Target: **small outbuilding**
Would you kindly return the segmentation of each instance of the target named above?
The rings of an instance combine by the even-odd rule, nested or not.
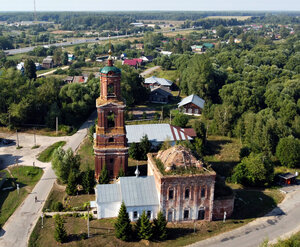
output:
[[[279,179],[279,183],[283,185],[287,185],[296,184],[296,178],[298,175],[299,174],[288,173],[290,172],[278,175]]]
[[[203,99],[196,95],[193,94],[185,98],[178,104],[178,108],[180,108],[181,109],[183,113],[190,115],[201,115],[202,111],[203,111],[205,102]]]
[[[149,97],[149,101],[153,103],[167,104],[171,98],[172,96],[172,95],[169,91],[169,90],[163,87],[159,87],[151,90]]]
[[[43,68],[48,69],[53,68],[54,64],[53,58],[50,56],[46,57],[44,60],[43,58],[42,66]]]

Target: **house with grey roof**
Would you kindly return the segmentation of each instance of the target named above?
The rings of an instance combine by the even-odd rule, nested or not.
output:
[[[136,176],[126,177],[120,177],[115,184],[98,184],[95,189],[96,201],[90,203],[92,207],[96,207],[97,211],[97,219],[106,218],[117,217],[122,202],[124,202],[126,206],[129,217],[131,221],[136,221],[141,215],[144,210],[151,221],[156,217],[159,210],[159,202],[158,193],[155,185],[155,181],[153,176],[149,176],[143,177],[139,176],[139,172],[137,168]]]
[[[185,98],[178,104],[178,108],[184,113],[190,115],[194,115],[198,116],[201,115],[202,111],[204,108],[205,100],[196,95],[193,94]]]
[[[54,66],[54,62],[52,57],[51,56],[47,56],[44,60],[43,58],[42,66],[43,68],[48,69],[53,68]]]
[[[152,88],[149,97],[149,101],[153,103],[167,104],[171,98],[172,96],[172,95],[168,89],[163,86],[160,86],[162,87],[158,87],[153,89]]]
[[[173,83],[173,82],[164,78],[159,78],[155,76],[151,76],[153,77],[146,78],[144,84],[147,87],[152,89],[158,87],[163,86],[171,90]]]

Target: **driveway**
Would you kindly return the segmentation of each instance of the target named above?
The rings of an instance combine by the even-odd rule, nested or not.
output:
[[[265,216],[257,219],[250,223],[244,226],[229,232],[221,234],[215,237],[189,245],[189,247],[241,247],[239,246],[248,247],[257,247],[266,239],[273,243],[277,241],[279,237],[284,238],[288,237],[296,232],[300,231],[300,215],[299,211],[300,203],[300,187],[292,192],[288,193],[285,199],[274,210]]]
[[[150,74],[156,70],[160,68],[160,66],[156,66],[152,67],[146,70],[140,74],[143,78],[144,77],[148,75],[149,74]]]
[[[90,117],[73,136],[58,137],[36,136],[36,144],[41,146],[37,149],[31,149],[34,144],[34,136],[31,134],[25,134],[19,133],[19,144],[24,147],[17,150],[15,145],[7,146],[0,146],[0,158],[2,159],[2,163],[1,167],[2,169],[10,165],[15,163],[15,158],[19,159],[19,164],[31,166],[35,161],[35,165],[44,169],[44,173],[40,181],[36,185],[31,193],[27,197],[5,224],[1,230],[0,235],[0,247],[6,247],[15,246],[22,247],[26,247],[32,230],[41,214],[43,206],[50,192],[56,177],[51,167],[51,163],[43,163],[36,160],[36,156],[43,150],[50,145],[58,141],[64,140],[67,142],[64,149],[70,148],[74,151],[78,148],[80,144],[85,137],[88,131],[87,130],[94,122],[96,111]],[[3,137],[16,140],[16,134],[3,134]],[[34,199],[36,195],[38,199],[36,203]]]

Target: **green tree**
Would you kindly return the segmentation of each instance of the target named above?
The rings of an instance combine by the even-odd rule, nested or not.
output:
[[[60,48],[56,48],[58,49],[55,49],[53,56],[53,60],[55,65],[61,65],[62,63],[62,54],[63,56],[62,49]]]
[[[140,155],[139,150],[139,144],[134,142],[132,144],[131,143],[128,151],[129,155],[130,158],[134,159],[139,160]]]
[[[54,151],[52,161],[52,167],[54,171],[57,176],[63,183],[67,183],[69,178],[69,175],[71,171],[75,174],[79,174],[80,160],[80,156],[78,155],[74,155],[73,151],[69,148],[66,152],[62,147],[60,147]]]
[[[115,224],[115,233],[116,237],[124,241],[128,241],[131,239],[132,235],[132,229],[131,224],[127,210],[125,205],[123,201],[122,203],[119,212],[117,220]]]
[[[184,126],[185,128],[189,120],[189,116],[186,115],[182,113],[177,113],[173,119],[172,120],[172,125],[184,128]]]
[[[104,165],[101,171],[99,178],[99,184],[108,184],[110,180],[109,177],[108,171],[106,167],[106,165]]]
[[[63,52],[61,56],[61,61],[63,65],[67,65],[68,63],[68,52]]]
[[[95,180],[94,171],[92,170],[88,167],[86,171],[84,173],[82,179],[82,183],[83,189],[85,192],[86,193],[92,193],[95,185]]]
[[[291,136],[285,138],[281,138],[276,148],[276,155],[282,165],[292,168],[295,167],[300,167],[300,140]]]
[[[151,238],[153,234],[152,228],[152,224],[147,216],[145,211],[143,211],[142,215],[141,215],[139,224],[138,225],[137,234],[140,239],[144,239],[147,240],[151,239]]]
[[[120,177],[124,177],[125,175],[125,173],[122,167],[119,169],[118,175],[118,179]]]
[[[71,170],[69,174],[68,181],[66,189],[66,193],[69,195],[76,195],[77,189],[77,181],[76,176],[72,170]]]
[[[202,139],[203,143],[207,142],[206,141],[206,128],[204,123],[198,120],[195,120],[192,125],[192,127],[195,131],[198,138]]]
[[[167,236],[167,227],[166,229],[167,222],[165,217],[161,211],[157,214],[157,219],[154,219],[153,224],[154,222],[153,231],[153,237],[158,240],[166,240]]]
[[[149,140],[147,135],[144,135],[141,139],[139,144],[139,148],[140,158],[142,160],[147,160],[147,155],[151,150],[152,145],[150,141]]]
[[[56,214],[55,216],[54,214],[55,224],[55,228],[54,237],[56,241],[60,243],[64,243],[66,241],[67,237],[67,233],[64,226],[63,218],[58,214]]]
[[[196,137],[195,140],[194,144],[195,150],[199,156],[199,157],[203,157],[204,155],[205,148],[203,140],[200,138]]]
[[[27,59],[24,64],[25,76],[26,76],[30,79],[36,79],[37,75],[36,77],[36,68],[35,64],[32,59]]]
[[[259,154],[252,153],[247,157],[246,157],[234,168],[233,173],[232,179],[234,182],[249,186],[269,186],[273,182],[274,176],[274,168],[273,164],[268,157],[261,153]]]

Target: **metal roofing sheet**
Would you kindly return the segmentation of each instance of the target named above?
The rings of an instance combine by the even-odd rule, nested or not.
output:
[[[180,107],[189,103],[192,103],[203,109],[204,107],[204,105],[205,101],[203,99],[196,95],[192,94],[193,95],[190,95],[182,100],[178,105]]]
[[[126,206],[134,206],[155,205],[159,205],[158,196],[158,194],[156,188],[154,178],[153,176],[148,176],[146,177],[120,177],[120,183],[122,195],[122,199],[124,202]]]
[[[146,78],[145,80],[145,84],[149,84],[158,83],[159,85],[166,86],[170,86],[174,83],[173,82],[164,78],[158,78],[154,76],[153,76],[149,78]]]
[[[102,184],[96,186],[97,199],[97,203],[106,203],[122,201],[121,191],[120,186],[120,184]]]
[[[170,139],[170,141],[174,141],[174,138],[169,124],[144,124],[140,125],[126,125],[126,135],[128,139],[128,143],[139,143],[141,138],[145,135],[147,135],[150,142],[162,142],[166,140],[166,139]]]

